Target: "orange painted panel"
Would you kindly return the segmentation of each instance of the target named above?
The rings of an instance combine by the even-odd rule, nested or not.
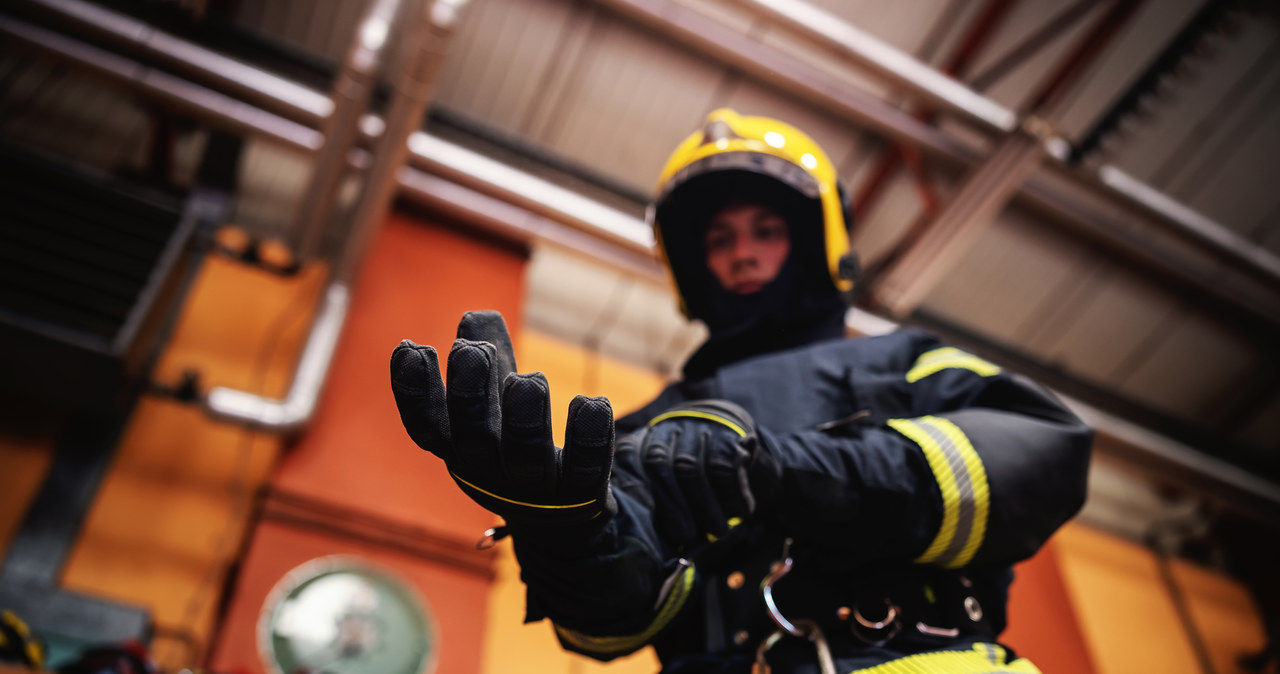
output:
[[[216,671],[245,671],[257,674],[265,672],[259,656],[256,632],[259,618],[268,593],[285,574],[304,563],[316,558],[336,554],[357,555],[394,572],[414,586],[432,614],[438,632],[436,673],[445,674],[475,672],[479,670],[480,649],[479,642],[485,618],[485,599],[489,583],[485,577],[407,555],[337,537],[290,528],[274,522],[264,522],[256,528],[225,620],[222,634],[212,660],[212,669]]]
[[[1015,567],[1015,579],[1010,591],[1008,614],[1009,626],[999,640],[1009,645],[1020,655],[1028,658],[1039,667],[1044,674],[1092,674],[1096,671],[1059,565],[1056,539],[1051,539],[1035,556]]]
[[[1246,670],[1237,661],[1242,654],[1255,654],[1266,645],[1266,636],[1257,606],[1249,592],[1242,584],[1219,573],[1175,559],[1172,565],[1173,576],[1187,603],[1193,624],[1207,650],[1215,673],[1220,674],[1248,674]],[[1275,673],[1278,667],[1273,663],[1267,671]]]
[[[274,482],[284,490],[372,512],[400,522],[427,526],[447,536],[475,538],[491,523],[491,515],[460,493],[439,460],[417,448],[403,430],[389,386],[389,356],[402,338],[436,346],[446,358],[462,314],[467,310],[492,309],[502,311],[512,332],[519,330],[525,256],[449,230],[421,225],[405,214],[394,214],[381,231],[365,263],[354,293],[349,319],[314,423],[285,457]]]
[[[1179,621],[1175,605],[1161,579],[1154,554],[1140,545],[1076,524],[1070,524],[1057,534],[1059,561],[1098,674],[1116,674],[1138,672],[1159,672],[1163,674],[1201,674],[1194,652]]]

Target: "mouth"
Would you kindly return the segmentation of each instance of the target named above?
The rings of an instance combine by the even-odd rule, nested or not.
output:
[[[735,283],[732,287],[732,291],[737,294],[748,294],[757,292],[763,288],[765,284],[760,281],[749,280],[751,281],[742,281]]]

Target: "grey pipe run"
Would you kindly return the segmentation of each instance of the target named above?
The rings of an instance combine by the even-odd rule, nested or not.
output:
[[[1111,166],[1097,176],[1051,161],[1049,175],[1033,175],[1021,185],[1021,196],[1074,225],[1080,233],[1199,288],[1224,305],[1237,307],[1271,324],[1280,324],[1280,308],[1251,294],[1222,286],[1220,276],[1211,276],[1167,248],[1130,232],[1130,225],[1110,209],[1089,204],[1079,197],[1080,190],[1107,198],[1131,212],[1152,216],[1180,237],[1231,263],[1231,268],[1252,271],[1274,285],[1280,285],[1280,261],[1220,225],[1168,199],[1151,198],[1151,190]],[[597,0],[721,60],[766,78],[813,102],[845,114],[872,130],[919,148],[953,165],[970,166],[983,161],[982,153],[874,97],[838,83],[811,66],[670,0]],[[101,22],[93,28],[119,42],[145,31],[151,36],[145,43],[174,47],[168,58],[200,56],[182,63],[184,71],[217,87],[230,80],[238,82],[236,91],[255,88],[252,99],[276,113],[312,125],[318,125],[316,96],[327,101],[323,95],[292,84],[285,88],[256,89],[262,71],[150,29],[140,28],[134,20],[92,6],[88,11]],[[928,95],[929,100],[961,112],[968,119],[987,122],[995,130],[1003,129],[1000,112],[961,111],[961,105],[972,98],[941,90]],[[81,0],[27,0],[57,11],[87,5]],[[361,131],[366,138],[380,134],[381,120],[367,115],[360,121]],[[487,191],[494,187],[483,176],[447,174]],[[414,153],[409,162],[431,171],[443,170],[439,163]],[[620,238],[609,235],[609,240],[634,249],[644,234],[636,233]],[[563,221],[593,234],[599,231],[596,222]],[[915,72],[902,64],[913,59],[899,51],[899,67],[880,69]],[[899,84],[920,89],[930,84],[914,84],[903,76]],[[504,199],[509,196],[500,189],[489,192]],[[1050,156],[1063,154],[1050,144]],[[758,0],[731,0],[743,4]]]
[[[895,140],[914,145],[945,161],[967,166],[981,162],[981,154],[873,97],[855,91],[809,65],[758,40],[741,33],[674,0],[596,0],[601,3],[684,43],[826,108],[848,115],[852,119]],[[963,85],[941,75],[908,54],[801,0],[726,0],[769,20],[769,25],[783,28],[842,56],[897,87],[972,122],[986,132],[1009,133],[1019,124],[1014,113]],[[1197,245],[1235,268],[1251,273],[1273,287],[1280,287],[1280,259],[1257,247],[1225,227],[1168,198],[1152,199],[1153,189],[1110,165],[1095,173],[1064,164],[1068,146],[1061,138],[1047,142],[1047,154],[1055,160],[1043,164],[1052,173],[1133,213],[1148,217],[1167,231]],[[1123,224],[1100,209],[1084,207],[1069,191],[1037,175],[1026,180],[1022,194],[1052,211],[1078,221],[1083,217],[1092,235],[1106,243],[1149,259],[1149,253],[1109,234]],[[1275,313],[1267,309],[1262,315],[1274,321]],[[1228,293],[1221,293],[1222,299],[1239,302]],[[1213,282],[1197,279],[1213,291]]]
[[[214,419],[291,436],[303,430],[314,415],[343,329],[350,302],[350,289],[344,281],[334,281],[328,286],[297,365],[289,391],[283,399],[275,399],[249,392],[223,387],[215,387],[208,392],[204,399],[205,411]]]
[[[374,0],[367,7],[343,64],[331,88],[332,112],[322,121],[323,146],[312,163],[312,175],[298,207],[293,230],[297,236],[297,255],[304,260],[311,260],[318,256],[339,189],[339,184],[348,166],[347,158],[358,137],[360,121],[371,99],[391,30],[402,7],[402,0]]]
[[[400,172],[399,184],[406,195],[508,237],[528,242],[546,241],[613,264],[624,271],[655,280],[663,277],[651,253],[651,237],[643,222],[571,193],[543,192],[543,207],[534,210],[518,205],[537,199],[538,192],[548,186],[544,181],[418,131],[410,136],[411,162],[437,163],[460,177],[472,171],[482,172],[489,184],[473,179],[476,189],[411,168]],[[0,17],[0,33],[38,46],[142,94],[168,102],[185,101],[183,110],[231,129],[250,132],[299,149],[318,150],[319,132],[246,105],[229,105],[227,97],[172,77],[156,77],[141,65],[20,22]],[[1224,462],[1199,453],[1167,437],[1155,434],[1074,401],[1071,405],[1097,428],[1100,450],[1198,493],[1207,494],[1264,521],[1280,521],[1280,490]],[[218,418],[276,431],[294,432],[302,428],[313,414],[350,301],[346,283],[335,283],[327,290],[289,393],[283,400],[273,401],[225,388],[205,404],[210,414]],[[897,324],[854,309],[846,321],[851,329],[866,335],[894,330]],[[612,223],[610,234],[581,229],[582,224],[596,219]],[[382,127],[380,119],[362,125],[365,132]],[[511,196],[496,198],[482,192]]]

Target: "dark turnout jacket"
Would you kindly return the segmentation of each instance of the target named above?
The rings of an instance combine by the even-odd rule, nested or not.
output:
[[[647,503],[653,498],[637,458],[619,450],[610,482],[620,511],[589,544],[567,546],[515,540],[528,590],[528,620],[551,617],[564,647],[604,660],[653,644],[667,672],[748,672],[758,646],[775,629],[762,600],[761,583],[782,556],[787,539],[793,566],[771,589],[778,608],[790,621],[811,620],[822,630],[841,674],[880,665],[876,672],[938,671],[942,672],[1037,671],[995,641],[1004,626],[1011,565],[1030,556],[1083,505],[1092,434],[1084,424],[1043,388],[916,330],[903,330],[882,337],[831,340],[723,365],[709,377],[672,384],[646,407],[617,421],[618,435],[633,431],[673,406],[689,400],[714,399],[733,401],[753,416],[764,448],[782,468],[779,485],[760,496],[756,512],[721,538],[689,549],[669,550],[655,531]],[[813,645],[790,636],[769,649],[773,672],[818,672]]]

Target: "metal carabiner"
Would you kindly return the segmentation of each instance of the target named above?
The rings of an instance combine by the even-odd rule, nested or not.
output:
[[[790,572],[793,565],[789,552],[793,539],[787,538],[784,542],[781,560],[774,563],[770,572],[761,583],[761,592],[771,619],[779,628],[762,641],[756,652],[756,661],[753,667],[753,674],[770,674],[771,670],[764,655],[786,635],[804,638],[814,645],[818,660],[821,674],[836,674],[834,661],[824,634],[816,623],[811,620],[800,619],[793,623],[784,616],[778,608],[772,594],[772,588],[775,583]]]
[[[789,573],[793,565],[793,560],[788,553],[793,539],[787,538],[784,542],[781,560],[773,563],[770,572],[761,583],[761,592],[771,619],[782,631],[797,637],[806,637],[806,634],[787,619],[778,608],[773,598],[772,591],[772,585]]]

